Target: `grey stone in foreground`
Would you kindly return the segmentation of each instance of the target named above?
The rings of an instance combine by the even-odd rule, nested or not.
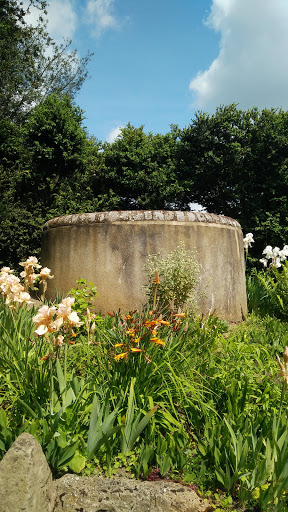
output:
[[[201,500],[193,490],[179,484],[162,481],[152,482],[141,482],[124,478],[84,477],[80,477],[73,475],[66,475],[53,483],[54,489],[56,486],[56,500],[53,512],[150,512],[208,512],[212,510],[210,505]]]
[[[51,493],[52,475],[43,453],[41,447],[35,438],[29,434],[24,433],[19,436],[5,455],[0,463],[0,512],[51,512],[54,504],[54,498]]]

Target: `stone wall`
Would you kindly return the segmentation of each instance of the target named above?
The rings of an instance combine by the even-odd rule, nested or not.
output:
[[[203,314],[214,312],[230,321],[239,322],[247,313],[244,260],[243,236],[239,223],[232,218],[199,212],[161,211],[116,211],[62,216],[51,220],[44,225],[41,260],[42,265],[50,267],[55,277],[48,284],[48,297],[54,298],[57,291],[64,294],[75,285],[77,279],[81,277],[93,282],[97,287],[99,295],[96,301],[96,307],[104,312],[121,309],[125,311],[141,307],[145,300],[142,286],[145,281],[143,269],[147,256],[162,251],[164,256],[175,249],[182,241],[186,249],[193,251],[201,273],[198,294],[198,306]]]

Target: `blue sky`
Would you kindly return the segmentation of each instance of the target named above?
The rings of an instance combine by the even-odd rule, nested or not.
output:
[[[256,106],[260,108],[271,107],[288,109],[288,68],[287,64],[288,42],[288,0],[94,0],[51,0],[48,8],[49,32],[59,43],[63,37],[70,37],[81,57],[89,50],[95,53],[88,67],[90,77],[74,100],[85,112],[85,123],[90,134],[101,140],[111,141],[128,122],[137,127],[143,125],[146,132],[167,133],[171,124],[178,124],[181,128],[189,124],[197,109],[213,113],[217,106],[235,101],[244,109]]]

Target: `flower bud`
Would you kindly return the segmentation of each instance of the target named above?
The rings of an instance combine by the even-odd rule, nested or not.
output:
[[[157,285],[160,284],[160,280],[158,271],[156,268],[155,272],[155,276],[153,282],[156,286]]]

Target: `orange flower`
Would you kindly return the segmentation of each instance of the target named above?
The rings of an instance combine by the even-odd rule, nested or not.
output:
[[[115,356],[114,358],[116,361],[123,358],[127,355],[127,352],[123,352],[125,353],[121,353]]]
[[[124,345],[123,343],[118,343],[113,346],[116,348],[120,347]]]
[[[165,342],[164,341],[160,339],[155,337],[156,338],[150,338],[150,341],[156,344],[160,345],[165,346]]]
[[[160,320],[156,319],[155,320],[147,321],[145,321],[143,325],[145,326],[143,327],[153,327],[159,324]]]
[[[178,314],[173,314],[174,317],[183,318],[185,317],[185,313],[176,313]]]
[[[131,352],[142,352],[142,349],[136,348],[131,348]]]

